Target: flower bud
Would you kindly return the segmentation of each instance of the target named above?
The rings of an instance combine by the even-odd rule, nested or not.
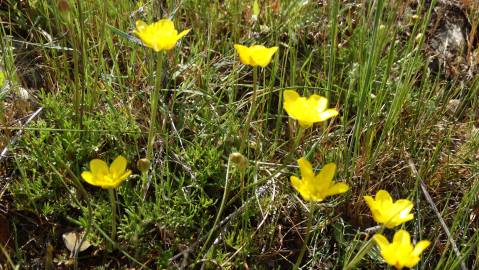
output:
[[[150,160],[146,158],[142,158],[137,161],[137,168],[143,173],[147,172],[149,169],[151,165],[151,164]]]
[[[235,152],[230,154],[229,159],[234,163],[237,168],[241,169],[245,169],[248,165],[248,161],[242,154],[238,152]]]
[[[415,37],[415,41],[418,42],[420,42],[422,39],[424,35],[421,33],[420,33]]]

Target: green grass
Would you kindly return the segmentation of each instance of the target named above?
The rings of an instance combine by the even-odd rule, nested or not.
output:
[[[37,107],[43,107],[43,113],[26,127],[16,143],[9,146],[9,156],[2,160],[0,192],[1,213],[6,213],[10,234],[8,243],[0,243],[9,260],[4,262],[6,267],[53,269],[72,262],[60,236],[70,230],[87,231],[92,247],[78,254],[77,269],[112,269],[215,268],[292,269],[304,243],[310,207],[290,185],[289,176],[299,174],[295,161],[305,155],[317,169],[331,161],[339,166],[334,180],[347,182],[352,188],[349,192],[316,204],[306,252],[301,264],[303,269],[382,269],[386,267],[375,245],[368,245],[375,224],[362,197],[386,188],[395,198],[408,198],[414,202],[415,219],[403,225],[416,240],[429,239],[432,243],[415,269],[460,269],[461,261],[470,270],[478,265],[479,134],[477,130],[479,101],[479,75],[471,79],[447,78],[428,69],[425,43],[428,35],[433,6],[419,5],[416,11],[406,8],[402,1],[258,1],[261,8],[258,21],[251,20],[253,1],[168,0],[164,1],[68,1],[68,10],[61,11],[57,1],[10,1],[0,4],[2,73],[11,86],[0,93],[1,146],[6,146],[20,128],[19,121]],[[143,175],[136,167],[137,160],[146,157],[150,125],[150,97],[156,81],[155,53],[130,40],[136,18],[148,21],[171,16],[178,30],[193,29],[163,59],[158,102],[158,126],[148,175]],[[80,177],[91,159],[100,158],[110,163],[117,155],[125,156],[133,173],[117,190],[119,216],[115,250],[109,249],[112,214],[107,191],[87,184]],[[307,129],[295,148],[294,142],[298,126],[282,109],[282,92],[290,87],[307,96],[314,93],[326,96],[341,113],[338,117]],[[241,135],[253,97],[253,68],[241,64],[233,47],[234,43],[279,46],[279,52],[265,69],[258,69],[258,88],[247,142]],[[419,178],[425,183],[461,254],[457,256],[432,208],[421,191]],[[31,92],[30,111],[15,111],[20,84]],[[248,158],[248,166],[244,171],[227,162],[229,155],[240,150],[242,144],[246,145],[242,154]],[[218,224],[213,226],[225,192],[224,206]],[[478,24],[479,17],[470,11],[471,24]],[[414,176],[408,163],[411,159],[419,174]],[[460,100],[456,110],[450,110],[451,100]],[[390,240],[394,230],[386,230]]]

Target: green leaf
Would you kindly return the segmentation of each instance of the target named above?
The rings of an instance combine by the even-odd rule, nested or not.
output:
[[[111,25],[107,24],[106,23],[107,28],[108,26],[112,32],[113,33],[121,37],[126,39],[131,42],[135,43],[139,45],[142,45],[142,42],[137,38],[133,36],[132,36],[125,32]]]

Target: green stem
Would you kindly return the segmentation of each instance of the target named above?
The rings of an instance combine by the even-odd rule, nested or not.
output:
[[[305,128],[304,128],[300,126],[299,126],[298,130],[294,139],[293,146],[292,152],[293,151],[297,150],[296,149],[299,145],[302,138],[304,134]]]
[[[148,170],[142,172],[141,176],[142,184],[142,200],[145,201],[150,184],[149,182],[148,175]]]
[[[112,216],[112,224],[111,235],[111,239],[113,242],[116,241],[116,218],[117,220],[116,204],[115,191],[112,187],[108,189],[111,206]]]
[[[299,269],[299,267],[303,259],[311,233],[311,231],[314,215],[315,209],[315,205],[314,207],[313,203],[310,203],[310,209],[308,217],[308,222],[307,226],[306,233],[300,253],[293,268],[295,270]]]
[[[243,205],[245,201],[244,195],[245,189],[245,177],[244,179],[245,170],[243,169],[241,169],[240,174],[240,185],[241,183],[240,192],[242,204]]]
[[[306,129],[300,126],[299,126],[297,131],[294,137],[292,135],[290,138],[290,142],[289,140],[290,146],[290,153],[296,153],[296,151],[300,143]],[[294,157],[296,155],[290,155],[294,160]]]
[[[374,242],[372,236],[360,249],[355,256],[344,268],[343,266],[343,270],[350,270],[355,268],[356,266],[373,246]]]
[[[157,59],[157,65],[155,81],[155,86],[152,93],[150,97],[150,127],[148,135],[147,155],[147,159],[151,161],[153,160],[153,152],[155,137],[156,132],[157,134],[157,117],[158,103],[159,93],[161,86],[161,77],[163,61],[163,52],[159,52]]]
[[[249,130],[253,115],[255,110],[257,95],[257,78],[258,68],[254,66],[253,71],[253,94],[251,103],[249,111],[248,111],[246,123],[244,127],[243,134],[242,143],[240,149],[240,153],[242,153],[244,149],[244,148],[247,144],[249,136]]]

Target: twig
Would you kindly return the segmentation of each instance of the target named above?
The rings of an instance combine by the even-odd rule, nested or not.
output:
[[[428,202],[435,213],[440,223],[443,228],[452,247],[454,252],[456,253],[456,255],[459,259],[462,258],[461,254],[449,230],[438,209],[427,190],[427,188],[417,170],[409,154],[410,153],[406,153],[408,159],[408,163],[411,170],[413,174],[418,180],[420,184],[421,189],[427,201]],[[467,270],[467,268],[463,260],[462,259],[461,265],[461,269],[463,270]]]

